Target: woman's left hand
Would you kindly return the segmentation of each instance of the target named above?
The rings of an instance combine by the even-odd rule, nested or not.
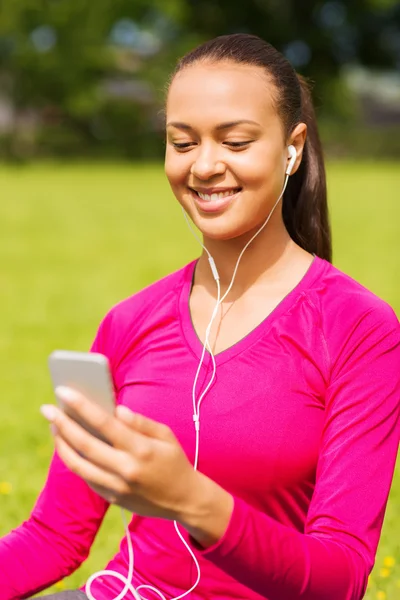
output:
[[[182,522],[192,510],[198,496],[202,476],[194,470],[182,448],[169,427],[132,412],[124,406],[117,406],[114,417],[82,395],[68,388],[57,388],[57,395],[77,416],[109,442],[102,441],[90,434],[56,406],[46,404],[40,411],[51,422],[57,452],[68,468],[81,477],[100,495],[110,502],[142,516],[158,517]]]

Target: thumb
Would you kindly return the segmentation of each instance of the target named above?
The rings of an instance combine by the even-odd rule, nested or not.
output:
[[[133,412],[127,407],[123,405],[118,405],[116,409],[116,416],[131,428],[145,436],[167,441],[170,440],[173,435],[169,427],[163,424],[146,417],[138,413]]]

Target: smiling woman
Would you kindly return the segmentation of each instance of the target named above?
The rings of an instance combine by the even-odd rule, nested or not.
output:
[[[253,35],[237,34],[213,39],[182,58],[171,78],[166,101],[167,128],[166,175],[179,204],[203,236],[201,257],[113,307],[101,323],[91,350],[109,357],[118,406],[112,416],[72,389],[57,390],[76,415],[109,443],[90,434],[56,407],[43,406],[42,413],[52,424],[56,450],[45,486],[28,521],[0,541],[0,600],[27,598],[75,570],[85,560],[110,502],[133,513],[119,551],[83,588],[57,597],[117,600],[127,597],[206,600],[362,600],[379,541],[399,443],[400,327],[392,308],[332,265],[323,157],[309,91],[287,60],[270,45]]]
[[[176,74],[170,87],[167,103],[167,114],[170,119],[167,124],[166,173],[176,196],[206,238],[223,235],[228,238],[237,238],[250,232],[266,218],[282,188],[282,177],[287,163],[286,136],[273,99],[274,86],[269,85],[261,67],[220,62],[216,64],[211,62],[183,69]],[[300,122],[293,131],[290,141],[297,149],[299,165],[306,135],[306,125]],[[184,122],[175,119],[176,114],[184,117]],[[211,215],[218,218],[208,219]]]
[[[198,210],[191,214],[190,207],[199,206],[203,212],[212,213],[231,207],[225,218],[235,218],[247,232],[249,224],[239,211],[245,211],[247,218],[259,222],[267,215],[282,188],[282,169],[290,158],[286,151],[289,144],[296,148],[297,159],[292,170],[292,181],[285,194],[283,205],[283,220],[291,238],[308,251],[330,260],[331,248],[327,213],[325,172],[321,148],[310,94],[305,81],[297,75],[283,56],[271,47],[251,36],[231,36],[227,45],[212,41],[195,50],[180,61],[171,79],[167,101],[167,136],[166,173],[178,199],[202,231]],[[206,197],[222,192],[239,192],[240,199],[232,194],[231,201]],[[248,196],[252,198],[252,211],[248,210]],[[233,237],[242,234],[240,230],[231,232]],[[214,219],[217,228],[221,219]],[[196,180],[197,188],[189,183]],[[192,195],[183,195],[184,189]],[[184,154],[178,160],[177,153]]]

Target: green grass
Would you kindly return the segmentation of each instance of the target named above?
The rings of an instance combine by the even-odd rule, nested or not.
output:
[[[88,347],[105,312],[115,303],[151,282],[186,263],[198,254],[198,247],[188,231],[159,166],[99,165],[64,166],[48,164],[24,168],[0,168],[2,200],[0,206],[0,312],[1,407],[0,440],[0,535],[5,534],[26,518],[44,482],[52,448],[48,427],[39,413],[39,405],[53,400],[47,369],[47,356],[55,348],[84,349]],[[329,164],[328,175],[334,243],[334,263],[390,303],[400,315],[399,191],[400,171],[395,164]],[[388,600],[394,600],[400,596],[400,517],[396,509],[400,501],[400,479],[397,468],[368,599],[379,598],[378,590],[386,591]],[[123,530],[119,512],[111,508],[88,561],[63,584],[68,587],[78,586],[93,572],[101,568],[117,549]],[[395,557],[397,565],[379,576],[385,556]]]

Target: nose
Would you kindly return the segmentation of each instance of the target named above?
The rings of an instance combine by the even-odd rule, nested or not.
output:
[[[208,145],[200,145],[196,154],[190,170],[191,174],[198,179],[203,180],[207,180],[211,179],[215,176],[224,174],[226,167],[224,163],[219,155],[218,148],[207,144]]]

